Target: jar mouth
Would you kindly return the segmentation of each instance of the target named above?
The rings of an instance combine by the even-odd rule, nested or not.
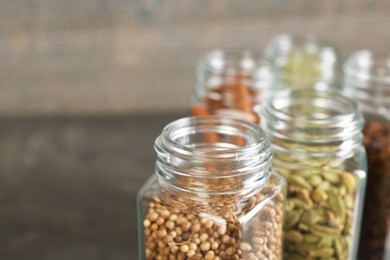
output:
[[[383,53],[375,52],[368,50],[361,50],[353,53],[344,64],[344,72],[347,74],[353,74],[363,79],[367,79],[378,80],[385,82],[390,85],[390,53]]]
[[[274,80],[274,75],[270,61],[254,52],[246,50],[226,50],[219,49],[208,52],[199,62],[196,70],[197,82],[195,87],[198,96],[201,97],[205,95],[208,90],[216,90],[222,86],[241,85],[245,85],[253,91],[263,91],[268,90],[273,86]]]
[[[314,156],[325,157],[336,154],[341,156],[345,156],[361,146],[362,136],[361,132],[364,125],[364,120],[362,115],[358,110],[357,104],[352,100],[336,92],[330,91],[321,91],[298,89],[285,90],[278,93],[266,103],[261,112],[264,126],[270,133],[274,149],[280,150],[305,152],[309,151]]]
[[[337,71],[339,64],[339,56],[340,56],[336,47],[329,43],[312,35],[299,35],[281,34],[274,37],[265,48],[264,56],[271,61],[276,72],[277,78],[288,85],[294,85],[294,87],[307,87],[317,82],[325,82],[331,84],[335,84],[338,79]]]
[[[335,92],[327,90],[323,91],[297,89],[295,90],[285,90],[273,96],[267,104],[266,113],[274,117],[279,120],[298,124],[311,125],[335,125],[342,124],[356,120],[358,108],[355,102],[348,98]]]
[[[204,73],[204,71],[215,74],[219,75],[224,74],[242,74],[246,75],[251,74],[256,67],[256,54],[250,51],[244,50],[245,51],[235,50],[227,50],[217,49],[209,52],[199,61],[197,71],[198,75]]]
[[[329,57],[329,52],[333,53],[333,57],[337,55],[336,47],[329,43],[312,35],[301,35],[283,34],[279,34],[274,37],[265,48],[265,56],[269,58],[273,58],[280,55],[284,56],[290,53],[294,49],[299,49],[304,51],[308,53],[316,54],[320,54],[325,51],[324,57]]]
[[[202,160],[207,160],[230,159],[239,160],[244,158],[249,155],[257,153],[260,151],[266,151],[269,147],[269,142],[263,130],[259,127],[251,123],[244,120],[214,116],[208,116],[204,117],[190,117],[177,120],[171,123],[164,128],[160,137],[156,139],[155,147],[157,151],[161,148],[167,149],[171,152],[183,157],[188,156]],[[215,134],[218,140],[211,142],[207,142],[204,137],[208,134]],[[237,138],[241,138],[241,146],[234,143]]]
[[[190,117],[177,120],[165,127],[161,135],[156,139],[155,148],[158,156],[156,164],[156,172],[161,184],[168,188],[189,192],[207,194],[231,194],[239,192],[250,193],[264,183],[271,174],[271,159],[270,142],[260,127],[246,121],[237,119],[211,116],[209,117]],[[210,134],[214,139],[209,140]]]
[[[353,97],[357,99],[363,111],[371,113],[377,113],[389,118],[390,104],[390,53],[381,53],[368,50],[360,50],[350,55],[344,65],[344,90],[347,96]]]

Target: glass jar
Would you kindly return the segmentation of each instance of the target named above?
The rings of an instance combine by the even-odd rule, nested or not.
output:
[[[335,46],[311,35],[300,35],[280,34],[273,38],[267,45],[264,52],[264,56],[271,62],[275,76],[275,86],[282,88],[308,88],[315,87],[321,89],[327,89],[337,87],[337,82],[338,78],[337,73],[340,62],[338,51]]]
[[[390,237],[388,236],[387,236],[385,248],[386,248],[385,250],[384,259],[390,259]],[[388,231],[390,231],[389,229]]]
[[[365,150],[362,144],[362,130],[364,122],[362,115],[358,112],[356,103],[338,93],[300,89],[280,91],[262,109],[262,125],[270,136],[274,155],[273,160],[273,168],[286,177],[288,189],[286,200],[286,211],[284,225],[284,259],[356,259],[366,176],[366,157]]]
[[[266,60],[260,59],[250,51],[233,51],[215,50],[206,54],[199,62],[196,73],[197,79],[194,96],[192,102],[191,112],[193,116],[200,116],[215,115],[243,119],[255,123],[259,123],[259,108],[273,82],[271,69]]]
[[[390,146],[390,54],[376,54],[367,50],[361,50],[350,55],[344,66],[344,90],[347,95],[357,100],[364,114],[366,122],[364,130],[364,144],[367,150],[368,162],[367,192],[364,209],[359,254],[364,259],[383,259],[386,241],[386,237],[390,240]]]
[[[242,120],[215,117],[182,118],[166,126],[160,136],[156,139],[155,146],[158,155],[155,173],[140,190],[138,196],[140,259],[281,259],[282,249],[282,227],[284,204],[285,181],[281,176],[271,171],[271,156],[268,139],[258,126]],[[218,135],[218,141],[210,143],[203,136],[211,133]],[[238,138],[244,139],[243,146],[237,146],[234,141]]]

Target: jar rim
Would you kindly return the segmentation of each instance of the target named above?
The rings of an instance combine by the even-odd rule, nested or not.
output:
[[[314,89],[287,89],[273,95],[266,103],[263,110],[268,114],[272,115],[274,118],[285,121],[294,122],[316,124],[320,125],[338,122],[343,123],[358,119],[359,115],[357,102],[343,95],[331,90],[327,89],[319,91]],[[317,101],[316,105],[322,106],[334,109],[333,112],[338,114],[326,115],[327,114],[318,115],[318,117],[309,117],[291,113],[285,111],[281,111],[281,108],[287,108],[287,106],[292,105],[290,98],[299,98],[304,99],[307,101]],[[339,107],[333,107],[332,104],[334,104],[337,103]]]
[[[222,82],[240,83],[248,84],[248,87],[253,91],[268,90],[273,87],[273,85],[275,78],[270,61],[268,59],[256,52],[248,50],[232,49],[217,49],[207,52],[199,61],[196,70],[197,81],[195,87],[198,96],[204,96],[206,89],[222,85]]]
[[[324,82],[335,86],[339,80],[340,54],[336,46],[329,42],[312,34],[288,34],[287,33],[277,35],[269,41],[264,50],[264,57],[269,60],[276,75],[275,77],[284,84],[288,81],[287,86],[292,84],[296,87],[303,87],[318,82]]]
[[[303,49],[311,53],[319,53],[319,50],[327,49],[332,50],[338,57],[338,52],[337,47],[333,44],[327,41],[312,34],[294,34],[282,33],[284,34],[279,34],[273,37],[267,45],[264,52],[266,57],[271,58],[277,55],[285,55],[291,52],[292,49],[298,48]]]
[[[197,74],[203,73],[205,70],[215,74],[219,74],[225,72],[234,71],[238,70],[238,72],[243,73],[251,73],[255,70],[256,66],[257,54],[254,52],[249,50],[229,49],[215,49],[208,52],[202,57],[198,63],[197,70]]]
[[[355,98],[358,102],[362,110],[366,113],[371,113],[381,115],[390,120],[389,112],[390,108],[390,52],[381,52],[365,49],[363,49],[352,53],[346,61],[343,68],[344,72],[344,93],[348,96]]]
[[[354,52],[350,55],[344,64],[343,69],[345,74],[353,74],[358,77],[367,79],[380,80],[384,81],[390,84],[390,52],[383,52],[375,51],[367,49],[363,49]]]
[[[272,140],[272,147],[274,151],[281,152],[280,151],[301,153],[315,157],[321,158],[338,156],[343,158],[352,155],[358,149],[362,148],[362,130],[364,126],[364,119],[355,101],[335,91],[320,91],[301,89],[293,89],[289,90],[285,90],[275,94],[265,105],[261,110],[262,120],[262,124],[267,130]]]
[[[249,192],[261,186],[270,177],[272,156],[269,140],[263,130],[255,124],[239,119],[213,116],[205,117],[190,117],[179,119],[167,125],[157,139],[154,146],[158,156],[156,164],[156,172],[162,184],[173,189],[178,189],[189,192],[213,194],[226,194],[247,191]],[[205,134],[216,133],[220,135],[216,141],[205,140]],[[209,187],[210,181],[221,181],[229,185],[217,187]],[[241,145],[234,143],[235,137],[245,138],[245,142]]]
[[[362,130],[364,126],[364,119],[355,102],[347,97],[335,91],[320,91],[301,89],[289,89],[275,94],[265,105],[261,110],[262,120],[262,124],[267,130],[272,140],[272,147],[275,152],[290,153],[292,152],[298,156],[309,156],[313,158],[333,158],[336,156],[339,158],[345,158],[353,155],[356,151],[362,147]]]
[[[164,144],[169,150],[184,156],[189,156],[207,159],[228,159],[234,158],[238,159],[249,154],[252,154],[258,151],[268,150],[270,144],[264,130],[258,126],[245,120],[216,116],[206,116],[202,117],[188,117],[179,119],[168,124],[163,130],[160,136],[156,140],[155,147],[159,146],[159,142],[163,142]],[[252,137],[250,143],[242,147],[230,147],[223,149],[215,150],[211,153],[207,150],[200,149],[179,143],[176,140],[179,134],[184,135],[186,130],[187,132],[192,133],[196,127],[202,127],[202,131],[206,132],[212,128],[218,128],[218,131],[226,131],[224,132],[234,131],[240,128],[241,132],[247,132]],[[206,129],[208,125],[210,129]]]

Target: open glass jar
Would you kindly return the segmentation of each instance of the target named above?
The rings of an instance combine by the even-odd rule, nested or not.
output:
[[[191,112],[193,116],[202,116],[215,115],[246,120],[255,123],[259,123],[259,108],[269,92],[269,90],[273,83],[273,76],[270,65],[266,60],[259,58],[253,53],[249,51],[237,51],[215,50],[206,54],[200,61],[197,67],[196,75],[197,77],[194,96],[192,102]]]
[[[366,174],[366,156],[362,141],[362,130],[364,122],[362,115],[358,112],[356,104],[349,99],[336,93],[299,89],[278,92],[262,109],[262,125],[270,136],[274,155],[273,160],[273,168],[286,178],[288,186],[286,201],[286,211],[284,225],[284,259],[356,259]]]
[[[390,240],[390,54],[376,54],[367,50],[361,50],[350,55],[344,66],[344,90],[347,95],[358,101],[366,120],[366,124],[364,130],[364,144],[367,151],[368,161],[367,192],[363,214],[362,231],[359,250],[359,256],[366,260],[383,259],[385,249],[386,239]]]
[[[261,129],[257,126],[242,120],[215,117],[182,118],[166,126],[160,136],[156,139],[155,146],[158,155],[155,173],[142,188],[138,195],[140,259],[282,259],[282,227],[284,204],[285,181],[281,176],[271,171],[271,154],[268,140]],[[213,134],[217,136],[216,142],[207,142],[206,134]],[[236,139],[243,139],[242,146],[236,144]]]
[[[280,88],[310,88],[314,86],[321,89],[328,88],[333,88],[337,86],[338,77],[337,72],[339,68],[340,62],[338,51],[335,46],[311,35],[299,35],[281,34],[274,37],[267,45],[264,52],[264,56],[271,62],[273,68],[273,72],[275,76],[275,85]]]

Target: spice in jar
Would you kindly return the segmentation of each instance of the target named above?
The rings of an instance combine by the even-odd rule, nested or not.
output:
[[[281,68],[281,74],[284,74],[283,80],[286,85],[294,86],[307,87],[313,86],[316,82],[320,81],[321,74],[320,69],[320,60],[317,53],[313,53],[306,51],[302,49],[295,49],[287,56],[287,60],[285,64]]]
[[[273,165],[274,170],[280,173],[286,178],[288,186],[286,201],[286,211],[284,225],[284,259],[357,259],[357,244],[365,185],[366,172],[365,165],[366,158],[362,141],[362,131],[364,120],[355,103],[351,100],[337,93],[325,91],[321,92],[301,89],[278,92],[270,101],[266,103],[262,111],[262,124],[267,131],[271,139],[274,154]]]
[[[255,123],[259,123],[258,109],[268,92],[273,83],[273,74],[270,66],[266,60],[258,58],[252,53],[248,51],[226,51],[219,50],[212,51],[205,55],[198,64],[197,71],[196,96],[191,107],[191,112],[192,116],[202,116],[215,115],[240,119]]]
[[[390,223],[390,124],[383,120],[372,120],[368,119],[364,131],[364,144],[367,150],[368,166],[368,170],[367,189],[368,191],[365,198],[365,205],[363,213],[362,231],[360,243],[362,246],[361,250],[361,255],[365,257],[364,259],[382,259],[385,251],[385,246],[388,230]]]
[[[217,203],[212,203],[202,208],[215,207],[214,214],[213,218],[208,217],[200,211],[202,205],[188,205],[183,209],[183,205],[174,207],[156,197],[150,202],[148,212],[143,222],[144,227],[146,259],[157,259],[167,257],[171,259],[262,259],[281,259],[282,249],[281,238],[282,234],[281,230],[283,210],[283,197],[281,192],[275,196],[275,200],[266,199],[267,193],[274,190],[273,185],[269,185],[266,189],[254,196],[248,203],[248,207],[242,210],[240,214],[236,215],[232,206],[228,200],[221,200]],[[251,209],[250,205],[256,205],[263,201],[265,203],[248,226],[239,222],[243,215],[247,215]],[[219,217],[219,222],[212,219]],[[186,203],[185,199],[180,203]],[[190,210],[186,208],[194,208]]]
[[[316,88],[327,89],[337,87],[338,71],[340,60],[337,48],[331,44],[313,35],[301,35],[281,34],[276,36],[269,42],[265,48],[264,54],[265,58],[269,60],[272,66],[275,77],[275,86],[278,88]]]
[[[366,124],[364,130],[364,143],[367,153],[368,163],[367,186],[363,215],[362,226],[359,249],[359,257],[366,260],[389,259],[390,255],[389,247],[390,237],[390,119],[389,115],[390,107],[390,73],[390,53],[379,53],[369,50],[360,50],[351,54],[344,64],[344,93],[357,101],[366,119]],[[388,255],[384,256],[387,249]]]
[[[308,169],[300,169],[287,171],[279,167],[275,167],[276,171],[283,172],[288,182],[288,191],[286,203],[286,212],[284,226],[284,232],[285,254],[286,259],[308,259],[325,258],[348,259],[351,248],[351,242],[353,238],[352,230],[354,218],[354,213],[358,183],[358,178],[354,173],[342,170],[336,167],[330,167],[326,164],[311,167],[307,165]]]
[[[231,78],[229,83],[224,83],[220,86],[209,91],[206,97],[198,103],[194,104],[191,108],[191,112],[192,116],[203,116],[214,115],[237,118],[246,120],[255,123],[259,123],[259,117],[252,108],[256,105],[255,92],[251,92],[249,88],[249,76],[235,75],[237,76],[226,76]]]
[[[167,126],[156,142],[155,148],[158,153],[158,160],[156,164],[156,173],[144,186],[139,193],[140,238],[142,254],[145,259],[282,259],[282,227],[284,210],[285,182],[281,176],[271,171],[269,144],[261,129],[255,125],[240,120],[211,117],[205,118],[190,118],[178,120]],[[210,148],[201,137],[205,132],[216,134],[219,139],[213,145],[214,149]],[[229,141],[235,136],[244,134],[245,144],[241,148]]]

